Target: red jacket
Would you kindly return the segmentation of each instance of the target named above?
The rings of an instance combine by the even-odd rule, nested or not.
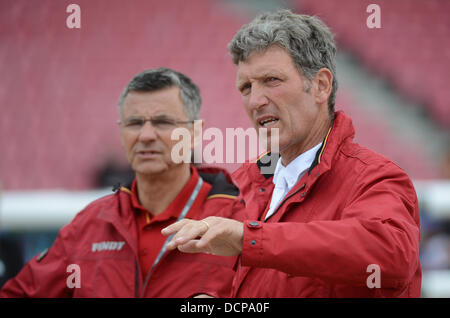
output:
[[[99,199],[88,205],[82,212],[78,213],[72,222],[61,229],[55,242],[48,252],[33,258],[16,277],[8,281],[0,292],[0,297],[183,297],[190,297],[204,292],[216,297],[224,297],[229,295],[234,271],[235,258],[225,258],[204,254],[185,254],[176,250],[166,252],[151,274],[148,282],[145,286],[139,263],[137,247],[137,230],[135,212],[132,207],[130,191],[122,186],[116,193]],[[208,198],[198,196],[196,200],[203,200],[200,204],[196,202],[192,205],[201,207],[190,211],[186,217],[196,219],[204,218],[211,215],[228,216],[219,212],[231,210],[225,208],[236,202],[237,189],[229,182],[229,178],[224,171],[210,168],[198,170],[204,181],[201,191],[206,187]],[[69,287],[67,280],[74,283],[74,270],[69,264],[78,265],[80,270],[80,288]]]
[[[274,214],[266,221],[259,221],[270,201],[273,188],[272,174],[261,174],[262,161],[245,164],[234,173],[233,177],[240,190],[240,197],[246,202],[243,247],[232,290],[232,297],[420,297],[421,269],[419,261],[419,242],[420,234],[418,202],[414,188],[406,173],[388,159],[352,142],[354,131],[351,119],[342,112],[336,112],[333,125],[316,156],[315,161],[307,172],[292,189]],[[380,270],[373,269],[372,264],[378,265]],[[372,285],[380,282],[380,288]]]

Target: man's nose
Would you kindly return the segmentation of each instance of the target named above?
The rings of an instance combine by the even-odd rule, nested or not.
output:
[[[152,141],[157,139],[157,134],[156,130],[152,125],[150,121],[148,121],[144,123],[144,124],[141,128],[139,135],[139,141],[144,142]]]
[[[249,103],[249,107],[253,110],[258,110],[259,108],[264,106],[268,104],[268,99],[262,86],[255,83],[252,87],[251,89]]]

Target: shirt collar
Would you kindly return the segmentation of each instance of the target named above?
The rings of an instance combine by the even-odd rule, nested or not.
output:
[[[198,181],[199,177],[197,170],[191,165],[191,176],[189,180],[173,201],[171,203],[164,211],[156,216],[152,216],[150,211],[146,210],[140,203],[138,197],[137,188],[137,184],[136,177],[133,181],[131,189],[131,202],[133,207],[138,211],[146,211],[149,215],[153,221],[160,220],[158,221],[166,220],[172,217],[177,218],[181,211],[184,206],[189,199]]]
[[[279,158],[276,166],[273,179],[273,183],[276,185],[281,183],[283,178],[289,188],[292,188],[297,182],[300,177],[312,164],[316,156],[316,152],[321,148],[322,142],[316,146],[301,154],[297,157],[285,167],[281,162],[282,157]]]

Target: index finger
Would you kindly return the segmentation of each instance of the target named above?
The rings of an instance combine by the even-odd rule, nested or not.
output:
[[[169,236],[173,234],[178,232],[188,221],[188,219],[183,219],[172,224],[161,230],[161,233],[166,236]]]

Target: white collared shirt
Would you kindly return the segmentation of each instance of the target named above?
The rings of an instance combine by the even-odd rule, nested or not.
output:
[[[322,142],[297,157],[285,167],[281,161],[281,156],[278,160],[274,174],[273,181],[275,187],[273,191],[269,210],[266,215],[265,219],[271,216],[275,211],[279,204],[298,181],[312,164],[316,156],[317,151],[321,148]]]

